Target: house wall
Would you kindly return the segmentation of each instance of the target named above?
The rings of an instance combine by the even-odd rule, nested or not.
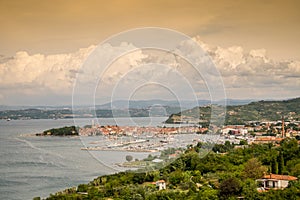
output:
[[[272,188],[278,188],[279,186],[278,181],[268,180],[267,183],[267,187]]]
[[[288,181],[286,180],[277,180],[279,181],[268,180],[266,185],[268,186],[266,187],[275,188],[286,188],[288,185]]]
[[[281,181],[281,186],[282,188],[286,188],[287,187],[289,182],[286,180],[281,180],[280,183]]]
[[[166,189],[166,184],[164,183],[158,182],[157,181],[156,186],[159,187],[159,191],[160,190]]]

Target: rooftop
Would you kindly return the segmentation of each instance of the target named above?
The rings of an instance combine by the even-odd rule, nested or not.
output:
[[[297,180],[298,178],[293,176],[285,175],[271,174],[267,174],[269,175],[265,175],[264,174],[263,179],[273,179],[282,180],[286,180],[290,181]]]

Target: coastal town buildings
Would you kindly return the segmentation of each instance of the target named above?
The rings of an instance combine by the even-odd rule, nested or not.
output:
[[[180,148],[186,148],[187,145],[192,144],[196,144],[200,142],[216,144],[223,144],[228,141],[232,144],[238,145],[259,144],[271,143],[278,146],[282,140],[287,137],[293,137],[299,140],[300,136],[300,123],[295,121],[291,122],[282,120],[257,122],[251,121],[241,125],[226,125],[220,128],[216,127],[211,128],[203,127],[194,124],[188,125],[186,124],[182,126],[178,125],[174,127],[170,125],[153,127],[149,126],[127,126],[109,125],[101,126],[98,124],[92,123],[92,125],[79,129],[79,136],[103,136],[107,143],[106,143],[101,146],[97,145],[97,142],[90,142],[84,150],[119,150],[143,152],[157,152],[171,147]]]

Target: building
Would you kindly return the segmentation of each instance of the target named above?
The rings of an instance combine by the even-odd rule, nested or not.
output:
[[[279,143],[284,139],[282,138],[274,137],[270,136],[266,136],[264,137],[256,137],[254,141],[252,142],[255,144],[263,144],[272,143],[274,144]]]
[[[158,180],[157,182],[156,180],[155,186],[156,184],[156,188],[157,186],[159,190],[167,189],[166,188],[166,182],[163,180]]]
[[[278,189],[283,189],[287,187],[289,183],[289,181],[293,181],[298,179],[297,178],[293,176],[286,175],[270,174],[269,175],[265,175],[260,179],[255,180],[260,184],[261,188],[260,188],[261,190]]]

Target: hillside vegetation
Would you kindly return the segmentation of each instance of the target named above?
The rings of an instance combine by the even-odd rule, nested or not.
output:
[[[138,199],[142,200],[177,199],[185,200],[190,199],[200,200],[219,199],[223,200],[232,199],[266,200],[271,199],[284,200],[282,199],[296,200],[300,198],[300,180],[291,181],[288,187],[282,190],[270,190],[266,192],[258,192],[258,186],[255,180],[262,177],[264,173],[274,173],[290,175],[300,178],[300,150],[296,139],[285,139],[278,147],[271,144],[253,145],[243,148],[234,148],[234,145],[226,142],[222,148],[226,150],[225,154],[218,154],[216,148],[205,157],[200,157],[198,154],[210,145],[199,143],[193,147],[189,147],[184,154],[169,165],[159,170],[147,172],[130,171],[109,175],[99,177],[87,184],[81,184],[77,187],[66,189],[65,191],[50,195],[47,200],[61,199]],[[166,181],[166,189],[160,190],[152,183],[159,180]]]
[[[41,133],[37,133],[36,136],[76,136],[80,135],[78,133],[78,126],[77,128],[74,126],[64,126],[66,127],[58,128],[54,128],[47,130],[46,130]]]
[[[300,121],[300,98],[296,98],[288,100],[280,101],[263,101],[253,102],[245,105],[229,106],[226,107],[226,111],[225,124],[244,124],[250,121],[278,121],[284,116],[285,120],[293,120]],[[211,110],[211,106],[206,106],[204,107],[197,107],[190,109],[184,111],[176,114],[172,114],[166,121],[166,123],[183,123],[196,122],[200,124],[205,124],[209,123]]]

